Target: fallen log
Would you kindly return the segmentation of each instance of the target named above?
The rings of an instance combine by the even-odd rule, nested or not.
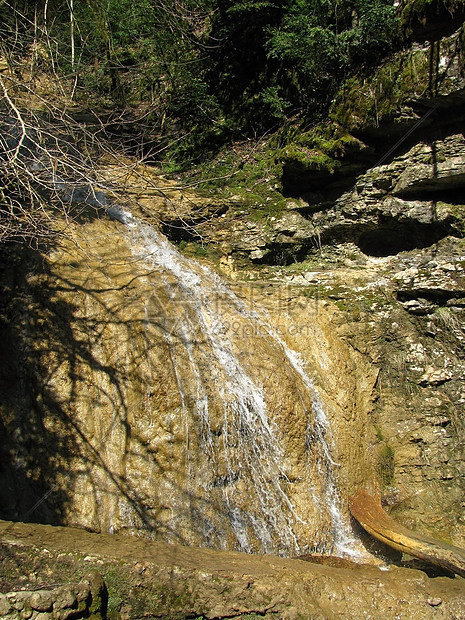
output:
[[[363,489],[350,498],[349,505],[351,514],[368,533],[387,545],[402,552],[453,572],[465,578],[465,550],[438,540],[418,534],[404,527],[389,516],[382,507],[380,500],[372,496],[367,490]]]

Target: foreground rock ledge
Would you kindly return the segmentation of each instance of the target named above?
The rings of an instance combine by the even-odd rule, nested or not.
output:
[[[460,577],[429,577],[422,571],[396,567],[359,566],[350,568],[336,568],[297,560],[184,547],[115,535],[95,534],[69,528],[0,521],[1,560],[0,575],[1,591],[46,589],[62,584],[79,582],[83,574],[95,569],[103,576],[108,590],[108,616],[114,618],[235,618],[252,614],[283,619],[364,618],[462,618],[465,607],[465,580]]]

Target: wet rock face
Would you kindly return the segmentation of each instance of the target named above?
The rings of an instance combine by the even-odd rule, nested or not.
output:
[[[392,514],[407,526],[464,544],[462,489],[464,455],[462,446],[464,393],[464,255],[464,140],[460,128],[460,114],[456,125],[447,111],[447,98],[461,97],[452,84],[460,84],[461,66],[460,54],[455,54],[449,66],[456,68],[440,84],[445,96],[437,105],[436,127],[428,127],[429,119],[412,135],[417,141],[388,162],[377,166],[360,175],[349,190],[333,199],[322,189],[322,196],[308,195],[309,208],[300,208],[301,213],[318,229],[325,255],[361,271],[357,293],[341,283],[337,273],[328,292],[344,312],[347,322],[339,327],[339,333],[357,349],[363,351],[379,369],[374,417],[379,441],[375,449],[378,460],[378,474],[385,487],[384,499]],[[383,136],[388,129],[386,122],[376,130],[366,131],[366,136]],[[373,268],[382,287],[375,285],[369,273]]]
[[[463,48],[461,31],[436,42],[416,45],[354,89],[352,104],[346,96],[345,121],[369,146],[355,171],[349,156],[337,173],[327,174],[299,168],[298,182],[285,188],[296,199],[288,201],[288,211],[265,222],[249,224],[247,212],[236,218],[224,248],[233,264],[235,255],[246,255],[252,262],[282,265],[303,260],[302,269],[269,271],[337,307],[330,320],[338,334],[379,375],[372,396],[374,402],[372,417],[377,437],[370,446],[379,483],[384,487],[384,501],[396,517],[412,528],[463,544],[464,536],[463,476],[464,472],[463,432],[465,332],[464,285],[465,144],[461,124],[463,117]],[[223,224],[214,220],[201,224],[202,234],[219,241]],[[383,71],[398,76],[392,90],[383,89]],[[373,108],[365,109],[361,103],[374,100],[374,93],[380,93]],[[229,214],[222,220],[226,227],[230,224]]]
[[[2,275],[6,304],[3,309],[2,431],[9,440],[2,450],[2,503],[5,517],[74,524],[97,531],[119,531],[196,545],[289,553],[310,549],[331,550],[334,531],[327,504],[321,511],[318,498],[327,486],[329,461],[319,446],[313,403],[279,346],[269,344],[260,325],[254,327],[233,309],[240,303],[234,296],[217,297],[216,318],[207,313],[204,321],[234,335],[223,350],[231,350],[265,391],[270,424],[281,443],[285,466],[266,466],[258,475],[261,496],[244,482],[243,467],[279,452],[265,436],[247,453],[247,424],[231,415],[238,396],[227,387],[204,334],[195,327],[198,316],[194,299],[179,296],[190,278],[191,292],[202,269],[166,279],[149,257],[160,250],[147,249],[134,254],[119,221],[91,220],[74,231],[76,236],[30,266],[21,261]],[[397,518],[412,528],[462,544],[465,539],[462,501],[465,476],[463,448],[464,268],[459,195],[462,137],[454,134],[432,144],[426,143],[359,177],[354,187],[333,201],[292,201],[288,211],[263,225],[228,211],[215,218],[212,205],[206,206],[205,221],[189,226],[215,241],[221,235],[232,259],[240,251],[254,260],[276,262],[280,251],[317,258],[311,271],[277,272],[277,280],[250,290],[236,283],[238,299],[267,306],[270,325],[305,359],[335,434],[331,451],[342,514],[347,517],[346,498],[373,476],[383,488],[384,498]],[[177,200],[147,194],[145,187],[142,208],[160,225],[178,220]],[[434,175],[433,150],[451,155],[439,178]],[[260,497],[274,507],[283,493],[288,499],[278,511],[264,510]],[[201,405],[210,398],[208,417]]]
[[[8,449],[3,455],[2,489],[16,489],[16,493],[4,492],[3,517],[73,524],[96,531],[119,531],[186,544],[291,555],[309,549],[337,551],[351,534],[345,497],[373,473],[373,458],[365,448],[375,430],[368,422],[374,373],[361,361],[358,369],[348,349],[331,334],[330,316],[304,295],[238,288],[236,295],[210,271],[179,256],[167,241],[154,246],[154,229],[104,218],[75,227],[73,240],[65,241],[36,265],[5,276],[12,302],[3,309],[11,317],[2,330],[13,351],[1,379],[4,396],[2,418]],[[287,345],[302,353],[311,374],[307,376],[304,361],[286,351]],[[261,300],[269,300],[269,318],[260,312]]]
[[[195,545],[289,554],[310,550],[334,551],[336,522],[331,513],[336,501],[341,519],[347,518],[347,497],[372,479],[382,488],[385,505],[405,525],[463,545],[465,540],[464,367],[465,321],[464,233],[465,139],[449,114],[463,101],[462,49],[456,48],[437,83],[436,127],[428,116],[419,132],[390,152],[390,143],[415,125],[434,96],[416,97],[427,89],[422,73],[406,100],[377,124],[351,119],[365,139],[392,135],[386,147],[390,157],[370,169],[368,159],[346,167],[347,177],[316,175],[297,188],[285,211],[257,221],[250,209],[234,200],[217,203],[195,197],[149,171],[136,169],[120,197],[137,205],[137,211],[176,242],[195,239],[219,249],[223,266],[239,280],[259,277],[254,269],[241,274],[239,262],[284,267],[266,272],[271,279],[249,289],[239,282],[229,294],[212,274],[206,278],[213,293],[201,292],[206,303],[201,311],[195,293],[206,271],[182,261],[166,275],[159,267],[160,247],[137,247],[121,231],[125,221],[88,218],[65,242],[30,263],[14,254],[3,262],[1,404],[0,431],[8,439],[0,448],[0,503],[3,517],[72,524],[96,531],[118,531]],[[270,343],[265,323],[309,365],[312,390],[276,338]],[[419,69],[434,49],[426,45],[414,48]],[[458,35],[440,45],[444,53],[460,43]],[[333,440],[319,417],[323,410],[333,430]],[[118,187],[116,171],[108,168],[108,176]],[[251,380],[235,381],[243,368]],[[266,323],[257,307],[267,308]],[[263,398],[265,410],[254,406]],[[212,349],[213,333],[220,338]]]

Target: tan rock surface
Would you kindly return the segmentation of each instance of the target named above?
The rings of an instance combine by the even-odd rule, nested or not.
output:
[[[24,463],[24,489],[13,502],[19,518],[41,518],[98,531],[122,531],[190,545],[292,554],[309,550],[342,550],[344,537],[351,537],[346,497],[374,474],[374,459],[367,447],[376,436],[368,417],[376,374],[334,334],[331,311],[295,290],[277,286],[248,289],[237,284],[237,296],[212,272],[173,253],[169,247],[155,248],[121,223],[105,217],[69,228],[70,237],[51,251],[35,274],[30,272],[12,296],[27,314],[19,317],[22,341],[15,354],[16,382],[3,383],[7,397],[3,411],[8,439],[17,451],[16,466],[21,472]],[[154,259],[165,251],[170,255],[159,260],[176,261],[173,271],[160,269]],[[18,474],[12,472],[8,484],[18,484]],[[13,325],[8,337],[18,337]],[[295,348],[294,359],[285,347]],[[27,384],[26,394],[17,392]],[[268,316],[260,308],[266,304]]]

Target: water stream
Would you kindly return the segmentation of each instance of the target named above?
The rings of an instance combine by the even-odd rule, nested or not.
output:
[[[127,210],[111,206],[109,214],[126,225],[126,233],[133,253],[146,268],[154,294],[146,302],[146,323],[160,326],[168,343],[177,385],[181,397],[186,439],[185,476],[190,504],[180,508],[180,513],[190,511],[192,519],[197,517],[204,545],[246,551],[294,555],[310,549],[342,555],[352,553],[353,541],[349,527],[341,511],[337,487],[337,465],[333,458],[334,444],[327,416],[302,359],[270,325],[264,312],[251,308],[230,289],[221,278],[204,266],[183,256],[154,228],[135,217]],[[291,464],[289,457],[289,441],[285,428],[288,417],[296,415],[306,431],[301,439],[304,462]],[[296,403],[286,408],[275,404],[270,407],[270,391],[279,402],[282,380],[294,389]],[[303,509],[295,489],[304,485],[311,510]],[[267,366],[266,359],[281,361],[280,368]],[[171,527],[182,527],[183,523],[172,522]],[[307,530],[313,534],[306,541],[305,534]],[[232,540],[228,540],[228,528],[232,534]],[[298,469],[298,477],[291,472]]]

